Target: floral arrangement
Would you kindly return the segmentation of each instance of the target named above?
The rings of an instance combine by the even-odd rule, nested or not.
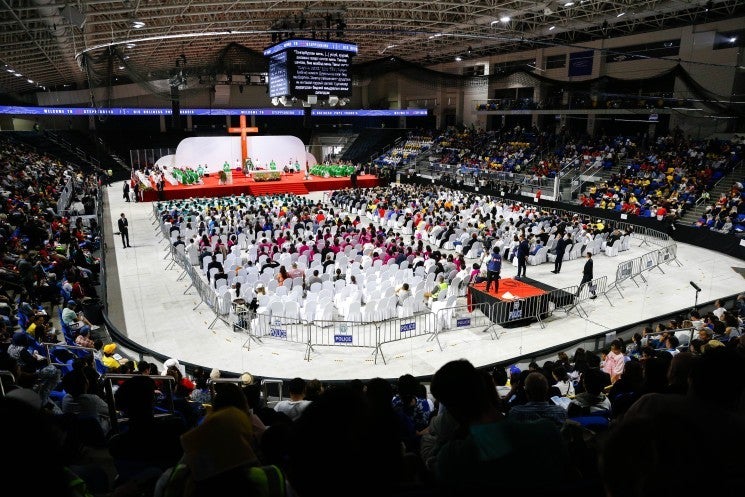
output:
[[[281,179],[281,172],[277,171],[262,172],[263,171],[259,174],[254,174],[253,178],[255,182],[278,181]]]

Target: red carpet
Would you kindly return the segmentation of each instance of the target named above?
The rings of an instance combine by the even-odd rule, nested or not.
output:
[[[509,292],[515,297],[520,298],[524,298],[546,294],[547,292],[541,289],[531,285],[523,281],[517,280],[513,278],[508,278],[506,279],[501,279],[499,286],[499,294],[494,292],[494,285],[493,283],[488,294],[490,296],[505,301],[501,297],[504,293]],[[486,293],[486,282],[482,282],[470,286],[482,292]]]
[[[233,171],[232,183],[220,185],[216,174],[212,174],[208,177],[203,177],[203,184],[193,185],[172,185],[167,182],[163,193],[166,200],[199,197],[216,197],[245,194],[257,196],[270,194],[285,193],[306,194],[312,191],[322,191],[342,189],[351,186],[351,178],[323,178],[311,176],[311,180],[304,180],[304,173],[294,173],[283,175],[280,181],[257,182],[241,173]],[[367,188],[379,185],[377,177],[370,175],[359,176],[357,181],[358,187]],[[143,201],[157,201],[157,191],[153,189],[143,192]]]

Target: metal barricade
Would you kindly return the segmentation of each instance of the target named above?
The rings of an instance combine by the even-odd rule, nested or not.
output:
[[[377,345],[377,323],[371,323],[350,321],[322,320],[316,320],[309,323],[310,342],[314,346],[368,347],[374,349]]]
[[[484,302],[470,305],[457,306],[439,309],[436,312],[426,315],[430,324],[428,327],[432,332],[432,336],[428,338],[428,341],[436,340],[441,351],[442,347],[439,341],[439,334],[443,332],[452,331],[457,331],[471,329],[480,329],[484,331],[488,330],[492,324],[490,317],[492,312],[492,305]]]
[[[545,326],[541,317],[549,313],[548,298],[548,294],[544,294],[525,298],[519,298],[509,301],[501,301],[493,304],[492,315],[492,321],[504,327],[509,327],[513,326],[518,322],[535,319],[543,329]],[[495,339],[499,337],[493,327],[490,331]]]
[[[657,266],[660,271],[664,273],[664,272],[660,266],[663,264],[669,264],[674,262],[679,266],[677,267],[682,267],[682,264],[677,259],[677,244],[673,243],[662,248],[657,251]]]
[[[248,330],[250,335],[254,337],[258,341],[265,339],[271,339],[294,343],[301,343],[306,345],[306,350],[305,357],[308,361],[311,349],[309,329],[306,322],[298,318],[270,314],[268,313],[256,313],[250,321]],[[249,341],[243,345],[248,346]]]
[[[433,332],[429,325],[428,318],[428,314],[421,314],[408,317],[390,319],[385,321],[376,322],[377,330],[377,339],[376,348],[374,354],[376,364],[377,362],[378,354],[386,365],[386,361],[382,351],[382,345],[388,343],[412,338],[427,335]]]
[[[575,309],[580,317],[586,317],[590,314],[582,307],[582,303],[595,298],[601,295],[605,297],[611,306],[614,306],[607,294],[609,290],[608,285],[608,276],[604,276],[594,279],[587,283],[579,285],[575,285],[551,291],[548,295],[549,307],[551,311],[558,310],[564,311],[567,315]]]

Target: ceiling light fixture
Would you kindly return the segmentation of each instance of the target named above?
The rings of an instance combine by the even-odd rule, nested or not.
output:
[[[7,68],[6,71],[10,73],[15,73],[15,70],[11,68]]]
[[[551,31],[555,29],[556,27],[557,26],[553,25],[549,27],[549,31]]]
[[[456,56],[455,59],[455,61],[459,62],[462,61],[462,57],[460,56]]]
[[[500,17],[499,21],[503,23],[509,23],[511,19],[510,17],[505,15],[505,16]]]
[[[136,29],[140,29],[146,26],[145,22],[135,19],[136,20],[132,20],[131,23],[132,28]]]
[[[22,75],[21,73],[16,72],[12,74],[14,74],[14,76],[19,77],[23,76]]]
[[[34,84],[34,81],[31,79],[27,79],[28,83],[33,84]]]
[[[136,47],[136,44],[134,43],[128,43],[125,45],[127,49],[131,49]]]
[[[573,6],[575,2],[570,1],[565,3],[564,2],[564,7],[569,7]]]
[[[616,15],[618,16],[615,17],[619,18],[625,15],[626,13],[627,12],[622,12]]]

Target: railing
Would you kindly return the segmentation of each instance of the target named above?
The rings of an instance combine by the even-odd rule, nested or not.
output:
[[[580,305],[595,295],[606,295],[607,276],[590,281],[588,285],[570,287],[536,296],[505,301],[475,302],[460,306],[442,307],[442,301],[433,302],[431,311],[381,320],[308,320],[295,316],[274,315],[270,313],[251,314],[232,323],[235,329],[249,335],[243,346],[250,349],[252,341],[261,344],[268,340],[299,344],[305,347],[304,360],[309,361],[316,347],[370,348],[376,364],[379,356],[387,365],[382,346],[391,343],[426,336],[428,341],[436,341],[441,351],[440,334],[468,330],[478,330],[489,333],[492,340],[497,340],[504,331],[499,330],[518,323],[535,320],[543,327],[547,326],[543,319],[557,309],[562,309],[568,314],[575,308],[580,315],[589,315]]]
[[[128,418],[121,416],[117,408],[114,395],[115,393],[113,382],[125,381],[131,378],[142,377],[142,375],[136,374],[107,374],[102,377],[106,399],[109,409],[109,418],[111,423],[111,427],[114,433],[119,432],[119,424],[128,420]],[[155,412],[156,417],[175,414],[175,408],[173,400],[176,383],[176,379],[169,375],[161,375],[163,376],[152,377],[153,381],[160,383],[159,389],[166,401],[165,408],[161,405],[156,407],[164,410]]]
[[[0,394],[5,397],[6,391],[6,382],[9,378],[9,385],[15,385],[15,377],[13,373],[9,371],[5,370],[0,370]]]
[[[671,240],[664,240],[660,237],[650,237],[653,243],[662,245],[660,248],[653,250],[635,258],[619,263],[616,270],[616,280],[608,287],[607,291],[614,289],[623,297],[621,290],[623,281],[630,280],[639,288],[638,278],[647,283],[644,272],[650,272],[657,268],[661,273],[665,274],[662,265],[676,263],[679,267],[683,265],[677,259],[677,244]],[[656,234],[667,236],[653,230],[645,229]],[[645,236],[642,245],[648,244]]]

